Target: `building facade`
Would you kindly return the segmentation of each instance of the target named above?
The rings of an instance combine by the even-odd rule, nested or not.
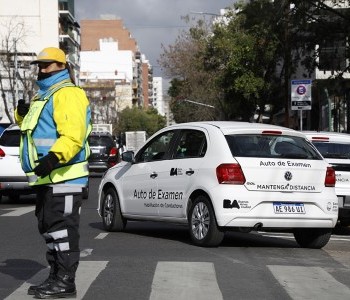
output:
[[[131,78],[132,98],[130,105],[141,107],[149,107],[149,89],[148,87],[151,81],[149,76],[152,68],[144,54],[141,53],[135,39],[131,37],[129,30],[125,28],[121,19],[117,19],[110,15],[105,17],[107,19],[91,20],[81,20],[81,48],[82,52],[96,51],[99,50],[99,39],[108,39],[117,42],[118,46],[118,52],[116,51],[114,55],[118,56],[121,51],[131,51],[133,56],[132,59],[132,63],[133,73]]]
[[[98,50],[90,51],[81,51],[81,62],[80,83],[86,92],[90,101],[92,110],[92,119],[93,123],[103,123],[110,124],[116,121],[118,113],[127,107],[132,107],[132,92],[134,56],[132,50],[120,50],[118,43],[111,38],[107,39],[100,39]]]
[[[33,59],[43,48],[51,46],[63,49],[67,54],[67,58],[75,72],[76,76],[79,72],[80,28],[74,17],[74,0],[34,0],[30,1],[22,0],[12,0],[9,6],[9,1],[4,0],[0,0],[0,38],[2,42],[0,46],[0,52],[1,56],[0,63],[0,68],[2,84],[2,97],[0,100],[0,122],[7,123],[13,122],[13,115],[18,99],[24,99],[28,102],[34,88],[35,76],[36,72],[35,67],[29,64]]]

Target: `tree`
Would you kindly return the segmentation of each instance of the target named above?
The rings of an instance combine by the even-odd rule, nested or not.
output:
[[[195,118],[194,110],[179,105],[180,101],[194,95],[193,91],[202,90],[203,94],[214,95],[206,98],[216,107],[216,113],[220,119],[231,120],[250,120],[257,109],[261,115],[267,103],[273,106],[273,113],[285,108],[288,126],[290,99],[290,80],[299,68],[303,68],[304,72],[303,77],[310,78],[317,67],[322,70],[332,68],[335,78],[348,71],[349,66],[345,62],[345,47],[336,47],[338,39],[345,42],[348,35],[349,21],[349,11],[342,12],[333,7],[327,6],[324,1],[280,0],[274,1],[264,0],[237,3],[225,16],[226,23],[213,23],[209,31],[202,30],[200,21],[187,32],[181,34],[174,44],[164,51],[160,65],[177,81],[172,81],[171,93],[173,106],[180,114],[188,112],[188,116],[178,120]],[[197,78],[211,78],[203,86]],[[202,119],[209,116],[201,114]]]
[[[129,131],[146,131],[147,136],[151,136],[154,133],[162,128],[166,126],[166,120],[164,116],[159,115],[155,108],[149,108],[145,110],[135,107],[130,108],[128,107],[121,111],[116,126],[114,126],[115,130],[114,134],[118,136],[124,132]]]
[[[35,55],[35,53],[24,52],[25,46],[26,30],[25,23],[17,17],[13,17],[0,24],[1,39],[0,58],[0,87],[1,97],[0,104],[4,109],[5,114],[8,120],[12,123],[14,122],[14,110],[19,99],[23,99],[28,101],[33,97],[35,79],[34,70],[35,67],[31,67],[29,63]]]
[[[211,23],[209,24],[203,20],[198,20],[192,28],[188,31],[182,31],[174,44],[167,47],[163,47],[163,52],[158,63],[162,66],[166,76],[173,78],[168,94],[172,97],[171,108],[176,122],[181,122],[201,120],[215,120],[221,112],[203,105],[196,105],[183,101],[188,100],[209,105],[214,105],[221,96],[221,92],[215,83],[217,70],[208,71],[204,69],[205,50],[210,33]],[[188,23],[191,21],[187,15],[184,19]]]

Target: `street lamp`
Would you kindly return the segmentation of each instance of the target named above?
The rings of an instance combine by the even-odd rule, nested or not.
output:
[[[189,13],[194,14],[205,15],[209,15],[218,17],[222,16],[222,15],[214,13],[206,12],[200,12],[192,11]]]
[[[211,105],[195,101],[186,99],[183,99],[182,101],[198,105],[207,107],[212,108],[216,109],[215,108],[215,107]]]

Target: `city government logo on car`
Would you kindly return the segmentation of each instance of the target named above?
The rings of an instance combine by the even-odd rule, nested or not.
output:
[[[105,171],[99,186],[97,207],[104,229],[108,231],[124,231],[129,221],[158,221],[176,223],[187,226],[191,241],[198,246],[208,247],[219,246],[223,239],[226,231],[237,230],[247,233],[252,230],[287,231],[292,232],[299,247],[321,248],[326,245],[337,222],[338,212],[337,197],[334,190],[336,179],[334,170],[308,141],[303,133],[284,127],[257,123],[208,121],[177,124],[164,128],[153,134],[137,152],[127,151],[121,154],[121,162]]]

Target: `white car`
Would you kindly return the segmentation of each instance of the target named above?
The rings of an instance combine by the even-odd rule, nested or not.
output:
[[[293,232],[296,240],[301,247],[320,248],[326,245],[337,222],[338,210],[338,200],[334,190],[335,180],[335,172],[302,133],[287,128],[263,124],[239,122],[194,122],[174,125],[163,129],[154,134],[136,154],[127,151],[122,154],[122,162],[105,173],[99,186],[98,209],[105,231],[123,231],[128,220],[148,220],[187,224],[193,244],[200,246],[217,246],[221,243],[225,231],[241,229],[243,231],[273,229]]]
[[[325,132],[305,131],[303,132],[335,170],[336,176],[336,180],[335,191],[338,197],[339,203],[339,215],[338,220],[341,226],[350,226],[350,136],[349,134],[334,132]]]
[[[3,131],[0,137],[0,201],[2,198],[2,196],[8,196],[11,201],[17,201],[21,194],[34,194],[34,190],[29,187],[26,175],[22,169],[19,156],[20,136],[20,129],[16,124],[11,125]]]

